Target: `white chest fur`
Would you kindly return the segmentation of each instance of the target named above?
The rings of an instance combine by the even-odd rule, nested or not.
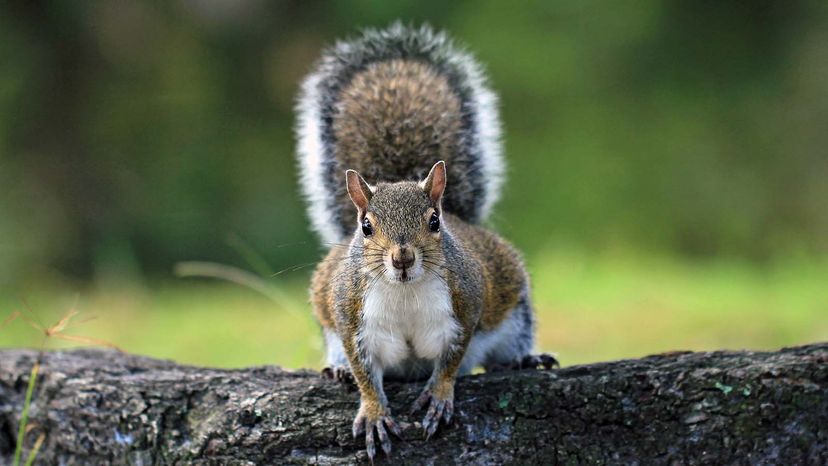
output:
[[[378,281],[365,295],[363,309],[363,326],[360,335],[363,347],[374,366],[380,369],[392,368],[401,364],[410,358],[433,360],[441,356],[459,333],[460,329],[454,317],[449,290],[443,281],[433,278],[424,278],[411,283],[388,283],[383,280]]]

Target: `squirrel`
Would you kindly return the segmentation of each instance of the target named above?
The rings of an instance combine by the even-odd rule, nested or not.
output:
[[[532,355],[535,320],[530,297],[529,278],[519,254],[509,243],[479,225],[488,215],[504,179],[496,96],[489,88],[480,65],[445,35],[426,26],[414,27],[396,23],[382,30],[365,29],[359,37],[330,46],[303,82],[297,104],[298,123],[296,129],[301,182],[313,228],[330,247],[327,257],[319,263],[311,281],[311,304],[325,336],[327,363],[323,376],[357,382],[361,401],[353,426],[354,438],[364,434],[369,459],[375,457],[377,444],[388,455],[392,449],[388,431],[400,437],[401,430],[390,414],[382,380],[427,380],[412,412],[428,406],[422,425],[428,438],[453,419],[455,378],[481,365],[485,370],[557,366],[553,355]]]

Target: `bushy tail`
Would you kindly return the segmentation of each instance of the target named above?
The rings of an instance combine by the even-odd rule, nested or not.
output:
[[[356,213],[346,191],[344,172],[355,168],[370,183],[423,179],[436,161],[446,160],[449,183],[443,199],[443,209],[473,223],[483,220],[497,199],[504,176],[496,95],[488,88],[482,68],[468,53],[456,47],[446,35],[427,26],[416,28],[396,23],[383,30],[365,30],[359,38],[339,42],[325,51],[312,72],[303,83],[297,105],[298,120],[296,129],[301,182],[313,227],[327,242],[340,242],[351,235],[355,227]]]

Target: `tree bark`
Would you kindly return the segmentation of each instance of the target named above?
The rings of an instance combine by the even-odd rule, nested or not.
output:
[[[407,411],[422,385],[389,383],[386,387],[396,419],[402,424],[404,440],[394,440],[391,462],[398,464],[828,464],[828,342],[771,352],[744,352],[674,353],[546,371],[527,371],[476,375],[457,380],[455,425],[443,428],[426,442],[418,423],[422,415],[410,416]],[[28,450],[42,432],[46,439],[37,457],[40,464],[336,464],[367,462],[363,441],[351,439],[351,424],[359,400],[355,389],[324,379],[312,371],[288,371],[273,367],[226,370],[193,367],[110,351],[84,349],[44,353],[29,420],[34,427],[23,442]],[[11,463],[30,369],[39,356],[33,350],[0,350],[0,463]]]

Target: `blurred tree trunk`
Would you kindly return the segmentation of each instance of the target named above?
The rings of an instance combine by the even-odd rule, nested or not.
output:
[[[672,353],[639,359],[570,367],[552,372],[530,371],[463,377],[457,384],[457,425],[443,429],[427,443],[406,409],[421,389],[418,384],[387,384],[392,409],[403,426],[405,440],[395,440],[392,460],[399,464],[603,463],[622,464],[826,464],[828,460],[828,343],[769,352]],[[350,463],[367,461],[361,445],[351,438],[350,427],[357,405],[357,393],[308,371],[289,372],[273,367],[227,370],[199,368],[109,351],[77,350],[43,354],[42,368],[34,398],[26,447],[42,432],[46,438],[38,458],[40,464],[149,464],[182,463],[221,464]],[[25,349],[0,351],[0,463],[10,463],[29,372],[38,355]]]

